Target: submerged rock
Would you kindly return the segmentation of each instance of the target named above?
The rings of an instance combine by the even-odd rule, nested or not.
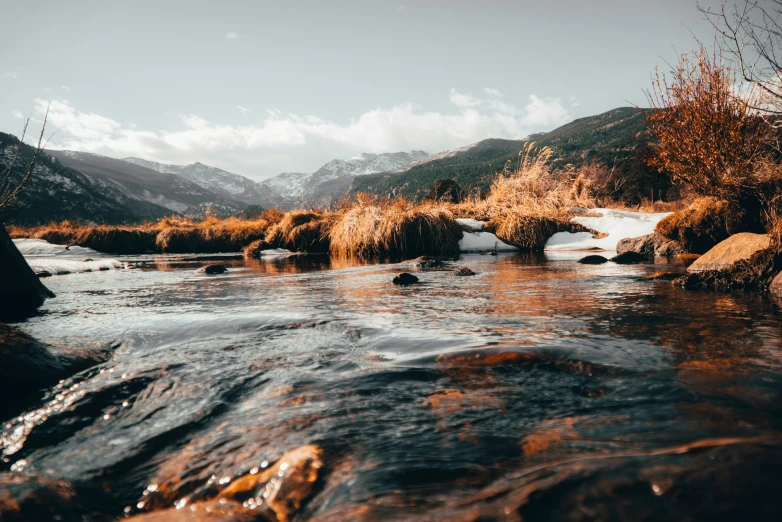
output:
[[[47,298],[54,297],[53,293],[45,287],[12,241],[4,226],[0,225],[0,277],[2,281],[0,285],[0,321],[11,321],[22,320],[34,312]]]
[[[196,270],[196,273],[203,274],[212,275],[216,275],[226,273],[227,269],[224,265],[218,264],[210,264]]]
[[[425,269],[440,268],[447,266],[443,261],[427,256],[422,256],[415,259],[409,260],[403,262],[405,265],[417,268]]]
[[[648,257],[634,252],[625,252],[610,259],[613,262],[619,264],[637,264],[646,262],[650,261]]]
[[[769,249],[771,245],[771,237],[764,234],[740,233],[732,236],[718,244],[696,260],[687,269],[689,273],[721,270],[731,270],[739,261],[747,261],[759,252]]]
[[[586,264],[593,265],[602,264],[608,262],[608,259],[600,255],[588,255],[576,261],[581,264]]]
[[[669,257],[683,253],[684,249],[681,244],[674,240],[667,238],[656,232],[640,237],[621,239],[617,245],[616,250],[619,255],[629,252],[633,252],[644,256],[650,259],[656,256],[665,257]]]
[[[38,397],[40,390],[78,372],[107,360],[110,356],[109,347],[100,348],[81,345],[64,347],[47,346],[15,328],[0,324],[0,398],[0,420],[4,420],[17,413]]]
[[[454,273],[455,276],[470,276],[477,275],[472,270],[466,267],[462,267],[457,270]]]
[[[682,277],[682,273],[666,271],[658,271],[651,275],[646,277],[642,278],[642,280],[655,280],[672,281]]]
[[[86,520],[107,520],[102,513],[110,508],[110,501],[107,494],[96,487],[76,486],[72,483],[36,474],[0,473],[0,521],[46,521],[63,520],[67,521]]]
[[[403,273],[393,278],[392,283],[395,285],[409,285],[414,284],[419,282],[419,279],[415,276],[411,274],[407,273]]]

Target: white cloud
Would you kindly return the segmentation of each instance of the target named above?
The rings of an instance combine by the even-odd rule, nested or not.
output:
[[[502,97],[503,93],[497,89],[488,87],[484,89],[485,93],[492,97]]]
[[[246,116],[247,115],[251,112],[252,112],[251,109],[244,107],[240,105],[236,105],[236,107],[242,114]]]
[[[25,117],[23,113],[21,111],[17,110],[13,110],[11,113],[14,118],[19,119],[24,119]]]
[[[229,31],[224,35],[224,39],[229,40],[238,39],[241,35],[238,33],[233,31]]]
[[[69,87],[65,85],[61,85],[61,89],[65,91],[71,91],[70,87]]]
[[[199,161],[254,177],[264,177],[284,171],[313,171],[330,159],[349,157],[361,152],[381,153],[415,149],[422,149],[433,153],[473,143],[490,137],[516,139],[569,122],[574,118],[573,108],[564,105],[561,100],[531,95],[522,107],[491,98],[485,100],[451,90],[450,99],[457,106],[450,112],[427,111],[412,103],[370,110],[342,124],[312,115],[299,115],[270,109],[258,123],[238,124],[216,123],[194,114],[179,115],[177,128],[169,130],[140,130],[99,114],[80,111],[64,99],[51,102],[49,120],[52,129],[59,129],[50,148],[79,150],[117,157],[135,156],[163,162],[184,163]],[[46,101],[35,100],[35,112],[40,115],[46,108]]]
[[[483,101],[473,96],[469,93],[466,94],[460,93],[454,88],[450,88],[450,96],[449,98],[452,103],[459,107],[465,108],[479,106]]]
[[[19,77],[17,73],[13,72],[5,72],[4,74],[4,78],[8,79],[17,80]]]

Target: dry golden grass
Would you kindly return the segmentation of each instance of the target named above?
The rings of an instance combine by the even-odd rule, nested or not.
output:
[[[370,195],[358,194],[356,205],[351,208],[344,208],[332,229],[330,235],[332,253],[343,257],[371,257],[398,256],[415,257],[423,255],[438,255],[451,256],[459,254],[458,243],[461,238],[461,228],[456,222],[452,213],[445,206],[428,203],[415,205],[404,199],[379,201]]]
[[[297,251],[326,253],[329,249],[329,232],[335,220],[335,214],[314,211],[295,210],[288,213],[276,224],[270,227],[264,241],[273,247]]]
[[[703,254],[715,245],[735,233],[745,231],[744,212],[728,202],[714,197],[703,197],[695,200],[685,209],[674,213],[658,223],[656,231],[666,237],[680,242],[688,252]]]

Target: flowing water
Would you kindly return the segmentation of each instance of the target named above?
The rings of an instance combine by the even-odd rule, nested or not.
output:
[[[76,491],[99,491],[90,507],[96,520],[192,506],[217,498],[234,482],[274,464],[289,451],[312,444],[320,457],[311,489],[286,512],[262,516],[293,520],[731,520],[779,520],[782,459],[782,321],[776,303],[758,295],[687,292],[665,282],[640,280],[660,267],[576,264],[572,256],[501,254],[497,256],[466,255],[454,264],[477,271],[474,277],[456,277],[449,271],[420,271],[421,284],[396,288],[389,280],[404,269],[398,265],[342,262],[315,256],[229,261],[226,275],[204,276],[193,271],[204,262],[161,262],[156,268],[69,274],[44,280],[57,295],[19,329],[51,345],[111,345],[112,360],[59,383],[32,409],[4,426],[2,472],[66,480]]]

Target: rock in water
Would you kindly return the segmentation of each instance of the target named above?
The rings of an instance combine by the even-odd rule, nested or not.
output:
[[[407,273],[403,273],[393,278],[392,283],[395,285],[409,285],[414,284],[419,282],[419,279],[415,276],[411,274]]]
[[[686,270],[691,273],[707,271],[726,270],[732,269],[739,261],[748,260],[757,253],[771,247],[771,237],[764,234],[738,233],[719,243],[691,264]]]
[[[224,265],[218,264],[211,264],[200,268],[196,270],[196,273],[202,274],[215,275],[226,273],[227,269]]]
[[[577,262],[581,264],[586,264],[593,265],[602,264],[608,262],[608,259],[602,256],[598,255],[589,255],[578,260]]]
[[[614,257],[609,260],[613,262],[619,264],[634,264],[643,263],[649,261],[649,257],[633,252],[625,252]]]
[[[426,269],[437,268],[441,268],[445,266],[444,262],[428,256],[422,256],[415,259],[405,261],[403,264],[413,267],[418,268]]]
[[[772,281],[769,287],[769,292],[773,295],[782,296],[782,271]]]
[[[46,298],[54,297],[54,294],[45,287],[28,264],[11,239],[4,227],[0,223],[0,276],[2,282],[0,286],[0,321],[17,321],[26,318],[42,304]]]
[[[454,274],[454,275],[459,276],[470,276],[477,275],[472,270],[466,267],[462,267],[457,270]]]
[[[669,257],[683,253],[684,249],[679,242],[667,238],[656,232],[640,237],[621,239],[617,245],[616,249],[618,256],[631,251],[651,259],[656,256],[665,257]]]

